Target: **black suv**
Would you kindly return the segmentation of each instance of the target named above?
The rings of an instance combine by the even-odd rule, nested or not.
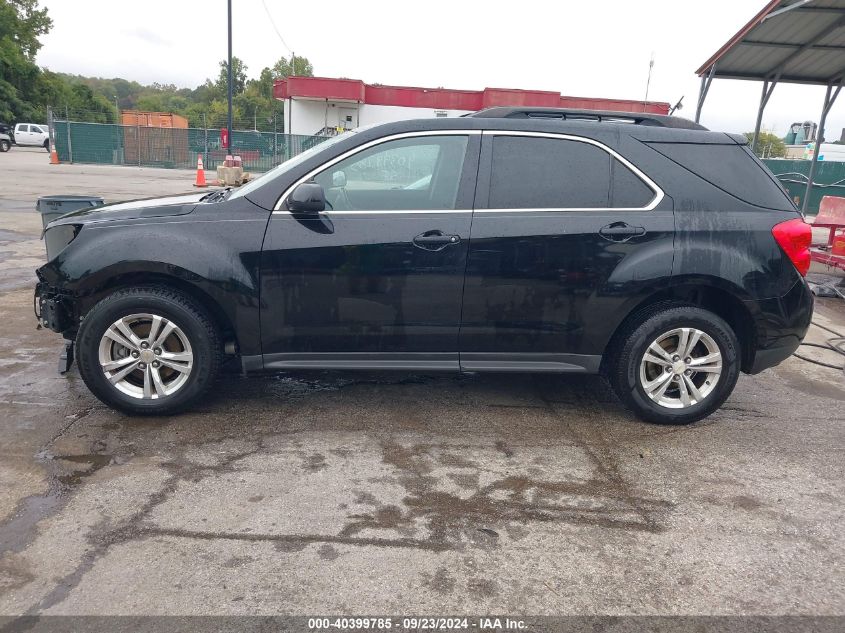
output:
[[[75,342],[79,369],[87,385],[103,402],[128,413],[167,414],[188,407],[210,387],[224,358],[237,355],[244,371],[303,369],[354,369],[419,371],[605,373],[622,401],[645,420],[686,424],[712,413],[729,397],[740,372],[756,373],[789,357],[804,337],[812,315],[812,296],[803,278],[809,265],[810,229],[775,179],[747,148],[745,138],[711,131],[683,119],[625,113],[496,108],[460,118],[406,121],[361,129],[329,139],[239,189],[110,205],[61,217],[45,229],[48,263],[38,270],[37,310],[40,323]]]

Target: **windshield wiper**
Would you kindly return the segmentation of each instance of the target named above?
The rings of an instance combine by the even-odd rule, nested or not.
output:
[[[227,187],[210,192],[199,199],[200,202],[216,202],[225,199],[228,194],[232,189],[232,187]]]

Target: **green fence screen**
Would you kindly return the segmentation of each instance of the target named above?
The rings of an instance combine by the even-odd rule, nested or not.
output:
[[[192,169],[196,167],[198,154],[203,157],[204,167],[212,170],[222,163],[228,153],[241,156],[245,170],[257,172],[266,171],[286,160],[324,141],[328,137],[295,135],[269,132],[233,130],[229,150],[220,146],[219,129],[163,128],[59,121],[54,121],[55,145],[60,162],[70,162]]]
[[[807,209],[808,214],[817,214],[822,196],[840,196],[845,197],[845,162],[818,161],[814,178],[814,183]],[[801,208],[806,191],[811,161],[804,160],[768,159],[763,161],[788,191],[796,205]]]
[[[55,144],[60,162],[70,162],[192,169],[196,167],[197,156],[201,154],[206,169],[214,170],[225,158],[226,154],[240,154],[245,170],[256,172],[266,171],[286,160],[324,141],[328,137],[296,135],[268,132],[233,130],[230,149],[223,149],[220,145],[219,130],[194,128],[161,128],[59,121],[54,121]],[[799,208],[803,202],[811,161],[800,160],[768,159],[763,161],[785,187]],[[808,207],[808,213],[817,214],[821,198],[826,195],[845,196],[845,162],[830,162],[820,161],[817,166],[814,187]]]

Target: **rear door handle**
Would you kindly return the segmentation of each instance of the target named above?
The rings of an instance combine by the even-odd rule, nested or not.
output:
[[[635,237],[644,235],[647,231],[642,227],[630,225],[624,222],[614,222],[599,229],[599,234],[604,238],[610,241],[623,242]]]
[[[440,251],[448,246],[460,243],[460,237],[457,235],[447,235],[438,230],[432,230],[421,234],[412,239],[413,244],[419,248],[432,251]]]

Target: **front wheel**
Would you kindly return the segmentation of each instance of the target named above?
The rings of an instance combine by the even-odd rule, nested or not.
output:
[[[720,407],[733,391],[739,375],[738,341],[731,327],[720,317],[706,310],[690,306],[661,307],[641,315],[620,337],[620,345],[611,369],[611,382],[618,397],[642,419],[663,424],[688,424],[708,416]]]
[[[4,140],[0,140],[0,152],[4,153],[9,151],[11,147],[11,145],[10,141],[3,139]]]
[[[50,151],[49,139],[47,140],[45,140],[43,144],[44,149],[48,152]]]
[[[129,414],[155,415],[172,414],[189,407],[207,391],[216,376],[220,362],[219,337],[211,320],[203,309],[190,298],[166,288],[150,287],[119,290],[96,304],[82,321],[77,338],[77,355],[80,372],[87,386],[103,403]]]

